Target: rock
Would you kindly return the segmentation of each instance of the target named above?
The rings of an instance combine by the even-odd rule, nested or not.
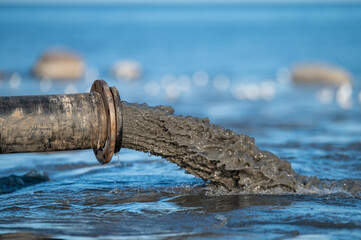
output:
[[[141,65],[137,62],[130,60],[122,60],[116,62],[113,67],[113,72],[114,76],[118,79],[123,79],[128,81],[133,80],[139,79],[140,78],[142,73],[142,69]]]
[[[34,73],[36,77],[42,78],[46,77],[52,79],[80,79],[83,75],[85,64],[81,58],[77,55],[71,52],[55,50],[46,52],[39,60],[36,65],[34,69]]]
[[[343,84],[351,84],[351,75],[345,69],[335,66],[324,64],[317,63],[315,64],[310,64],[302,64],[297,66],[293,68],[292,74],[292,78],[295,83],[304,84],[315,84],[339,86]]]
[[[44,173],[33,170],[24,175],[20,176],[15,175],[11,175],[7,177],[1,177],[0,180],[0,194],[4,194],[13,192],[22,188],[30,186],[44,182],[49,181],[49,177]]]
[[[30,240],[37,240],[54,239],[52,240],[61,239],[59,238],[55,238],[50,235],[39,234],[35,233],[20,232],[18,233],[8,233],[0,234],[0,239],[13,240],[25,239]]]

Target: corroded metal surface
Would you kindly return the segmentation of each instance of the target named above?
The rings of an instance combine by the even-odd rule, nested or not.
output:
[[[112,93],[114,101],[116,118],[116,142],[115,146],[114,153],[116,153],[120,151],[122,144],[123,127],[123,123],[122,106],[120,97],[119,92],[116,87],[110,87],[110,89]]]
[[[121,148],[122,136],[122,114],[121,103],[118,90],[114,87],[110,88],[104,80],[96,80],[93,85],[90,93],[62,95],[28,96],[8,97],[0,97],[0,153],[42,152],[83,149],[93,149],[98,161],[103,164],[110,162],[114,153],[118,152]]]
[[[37,152],[42,152],[79,149],[99,148],[105,145],[107,130],[107,122],[104,105],[100,94],[96,93],[86,93],[82,94],[36,96],[0,97],[0,153]]]

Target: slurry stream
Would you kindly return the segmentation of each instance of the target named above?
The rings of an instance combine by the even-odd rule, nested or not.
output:
[[[122,102],[123,118],[123,147],[156,155],[175,163],[193,175],[209,181],[216,185],[222,186],[235,193],[258,193],[265,194],[300,193],[320,193],[326,190],[335,192],[350,190],[354,193],[360,192],[360,180],[348,180],[343,182],[329,181],[321,181],[316,177],[304,177],[295,172],[288,161],[279,159],[275,154],[259,149],[255,143],[255,139],[246,135],[241,135],[217,125],[211,124],[208,118],[197,118],[189,116],[174,115],[174,108],[163,106],[151,107],[145,104],[140,105]]]

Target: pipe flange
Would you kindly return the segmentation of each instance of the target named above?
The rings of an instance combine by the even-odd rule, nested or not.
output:
[[[102,164],[109,163],[111,160],[114,153],[116,149],[117,131],[117,118],[116,109],[115,105],[112,91],[104,80],[96,80],[93,84],[91,88],[91,92],[96,92],[100,94],[102,98],[104,105],[106,114],[107,122],[107,138],[105,144],[103,148],[95,149],[94,150],[95,155],[98,161]]]
[[[115,146],[114,153],[118,153],[120,151],[122,143],[122,131],[123,127],[122,110],[122,106],[120,96],[118,91],[116,87],[110,87],[110,89],[112,93],[114,101],[115,108],[116,124],[116,142]]]

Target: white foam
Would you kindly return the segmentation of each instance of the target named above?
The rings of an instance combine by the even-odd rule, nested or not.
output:
[[[74,86],[76,85],[71,83],[69,84],[65,87],[64,93],[67,94],[73,94],[78,92],[76,91],[78,91],[76,86]]]
[[[222,74],[220,74],[215,77],[213,81],[213,84],[216,89],[220,91],[224,91],[228,90],[230,85],[230,81],[228,77],[226,75]]]
[[[262,83],[261,82],[260,89],[260,95],[264,100],[271,101],[273,98],[274,100],[276,90],[275,89],[275,83],[272,81],[266,81]]]
[[[21,78],[20,74],[16,73],[14,73],[10,76],[9,83],[11,89],[15,89],[19,87],[21,84],[22,79]]]
[[[40,82],[40,88],[41,92],[47,92],[51,89],[52,85],[52,80],[49,78],[45,77],[41,79]]]
[[[346,84],[342,84],[338,90],[337,89],[336,98],[337,102],[340,107],[346,109],[350,109],[352,106],[352,100],[351,102],[352,92],[353,92],[351,84],[347,83]]]
[[[317,97],[318,101],[324,104],[329,104],[333,101],[334,95],[334,89],[330,87],[325,87],[317,92]]]
[[[185,75],[182,75],[178,77],[177,81],[180,91],[186,92],[190,90],[192,86],[192,83],[190,77],[189,77]]]
[[[194,84],[198,87],[205,87],[208,83],[209,77],[207,72],[203,71],[198,71],[193,74],[193,80]]]

